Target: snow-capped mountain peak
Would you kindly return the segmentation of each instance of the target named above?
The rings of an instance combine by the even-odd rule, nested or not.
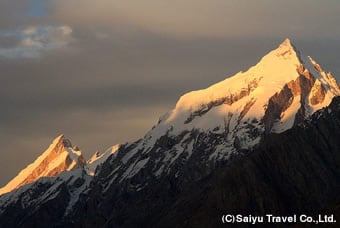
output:
[[[259,208],[270,203],[263,204],[265,197],[271,190],[264,193],[256,184],[262,184],[268,190],[268,180],[275,181],[272,190],[275,197],[280,199],[279,204],[286,208],[286,203],[280,203],[290,197],[285,190],[282,198],[276,196],[277,185],[289,190],[292,182],[299,189],[295,195],[294,201],[301,199],[301,192],[310,190],[310,185],[298,180],[310,178],[312,174],[319,185],[327,183],[328,194],[337,188],[334,172],[338,167],[334,161],[338,145],[337,136],[329,132],[339,132],[339,102],[340,88],[331,73],[327,73],[312,57],[305,56],[297,50],[288,38],[283,43],[263,57],[258,63],[244,72],[240,72],[205,89],[189,92],[180,97],[174,108],[160,118],[157,124],[142,138],[134,142],[115,145],[103,153],[96,153],[86,162],[77,148],[62,135],[56,138],[47,150],[34,162],[22,171],[0,191],[0,219],[5,220],[6,227],[13,227],[25,225],[34,227],[45,224],[63,227],[83,226],[87,227],[108,226],[120,226],[128,211],[135,215],[142,211],[139,216],[144,219],[158,213],[164,214],[164,206],[183,202],[191,207],[197,205],[182,198],[176,198],[179,194],[189,195],[185,188],[198,187],[207,180],[207,188],[202,188],[205,196],[208,190],[219,186],[210,185],[217,180],[223,180],[228,190],[215,192],[210,199],[220,194],[225,201],[226,191],[234,211],[235,194],[245,206],[259,204]],[[150,223],[139,223],[138,215],[136,220],[127,219],[126,227]],[[244,192],[254,193],[264,196],[254,200],[253,194],[244,199]],[[214,174],[221,174],[222,179],[215,179]],[[296,173],[304,174],[298,178],[294,181]],[[323,199],[318,198],[314,205],[318,205]],[[310,137],[316,142],[310,147]],[[296,168],[284,169],[291,164]],[[53,178],[40,178],[44,176],[57,176]],[[282,178],[287,182],[280,186]],[[325,188],[317,187],[321,192]],[[330,167],[329,173],[324,171]],[[196,189],[192,190],[196,197]],[[211,176],[214,182],[209,182]],[[295,203],[300,206],[305,203]]]
[[[199,90],[190,92],[182,96],[177,103],[175,109],[189,109],[194,110],[205,104],[215,100],[222,99],[237,93],[246,93],[247,90],[253,90],[258,86],[258,82],[262,81],[279,86],[287,81],[294,80],[296,77],[296,67],[301,64],[298,55],[291,43],[289,39],[286,39],[279,47],[262,58],[260,62],[256,66],[252,67],[246,72],[241,72],[211,86],[206,89]],[[233,100],[227,102],[231,103]]]
[[[160,118],[157,124],[141,139],[136,142],[113,146],[103,154],[97,153],[87,162],[64,136],[57,137],[48,149],[33,163],[25,169],[15,178],[0,190],[0,194],[6,192],[33,181],[43,176],[51,176],[56,175],[63,171],[82,166],[89,176],[95,176],[97,167],[109,160],[114,164],[114,169],[107,174],[113,178],[111,182],[134,178],[144,169],[152,170],[152,176],[158,177],[165,173],[179,172],[177,166],[181,166],[192,159],[204,166],[214,167],[217,162],[226,161],[232,156],[254,149],[267,134],[282,132],[301,122],[316,111],[328,105],[334,96],[340,95],[340,89],[331,73],[326,73],[322,67],[313,59],[300,53],[290,40],[286,38],[278,47],[267,54],[255,65],[244,72],[240,72],[204,89],[189,92],[180,97],[174,108]]]
[[[291,42],[292,41],[288,38],[286,38],[279,46],[278,50],[280,50],[284,52],[291,51],[295,51],[295,48]]]
[[[65,138],[63,134],[54,139],[52,143],[44,153],[37,158],[34,162],[29,165],[24,169],[5,186],[0,189],[0,194],[4,194],[22,186],[33,182],[42,177],[51,177],[56,176],[65,171],[69,171],[79,167],[83,167],[86,163],[85,159],[83,157],[81,151],[77,147],[73,147],[71,141]]]
[[[290,40],[286,38],[278,47],[267,54],[254,66],[245,71],[232,76],[205,89],[198,90],[187,93],[180,97],[174,109],[162,116],[156,126],[146,135],[143,144],[147,147],[152,147],[162,136],[173,137],[195,130],[222,135],[224,139],[223,146],[224,151],[229,148],[229,152],[223,152],[223,157],[240,149],[249,149],[258,144],[263,136],[270,133],[281,133],[302,121],[317,110],[328,105],[334,96],[340,95],[340,89],[331,73],[326,73],[311,57],[305,56],[292,44]]]

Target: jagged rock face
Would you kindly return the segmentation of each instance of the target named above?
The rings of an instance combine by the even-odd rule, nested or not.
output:
[[[310,74],[309,71],[303,68],[303,65],[300,65],[297,69],[300,75],[296,80],[291,81],[287,83],[279,93],[277,93],[270,98],[263,118],[265,129],[265,133],[268,134],[271,132],[280,132],[283,130],[279,129],[277,130],[273,129],[273,125],[284,117],[286,110],[292,106],[294,99],[299,100],[300,108],[296,110],[293,126],[303,121],[307,116],[311,114],[309,111],[312,107],[323,103],[326,94],[325,90],[320,81]],[[308,95],[311,95],[311,97],[308,101]]]
[[[318,81],[313,85],[310,98],[310,102],[312,105],[316,105],[323,102],[325,98],[326,93],[325,89],[322,84]]]
[[[276,121],[280,119],[283,112],[287,110],[287,108],[291,105],[294,98],[294,96],[293,92],[289,86],[285,85],[283,89],[279,92],[281,93],[276,94],[270,98],[265,114],[263,118],[266,133],[269,134],[271,131],[275,122]],[[292,83],[293,85],[296,83]]]

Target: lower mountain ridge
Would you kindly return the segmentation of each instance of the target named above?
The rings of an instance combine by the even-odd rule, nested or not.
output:
[[[110,176],[115,160],[113,154],[97,170],[94,176],[87,175],[85,169],[78,169],[64,173],[57,177],[40,179],[13,192],[0,197],[0,215],[1,227],[171,227],[213,227],[226,225],[221,223],[221,215],[228,214],[262,215],[266,214],[287,215],[304,213],[312,215],[324,212],[331,214],[336,212],[339,195],[340,177],[340,97],[335,97],[329,106],[318,111],[301,123],[286,131],[278,134],[270,134],[252,151],[245,151],[240,155],[220,165],[206,176],[193,182],[205,168],[193,165],[179,175],[171,173],[158,179],[148,178],[149,173],[153,170],[144,170],[137,177],[110,184],[114,179]],[[133,145],[122,145],[119,149],[118,156]],[[215,140],[213,135],[208,135],[204,141]],[[75,200],[74,194],[81,192]],[[243,228],[249,224],[238,224]]]

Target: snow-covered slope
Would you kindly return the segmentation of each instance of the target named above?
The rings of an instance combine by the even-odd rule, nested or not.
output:
[[[115,158],[113,162],[117,164],[111,177],[121,180],[132,178],[144,169],[152,170],[152,175],[156,176],[171,173],[172,167],[182,166],[195,160],[199,159],[203,166],[213,167],[216,162],[225,161],[245,150],[250,150],[255,146],[268,134],[282,132],[301,122],[317,110],[328,105],[334,96],[340,95],[340,88],[331,74],[324,71],[311,57],[305,56],[296,49],[287,38],[278,48],[268,53],[254,66],[245,72],[241,72],[205,89],[189,92],[181,97],[174,108],[160,118],[158,123],[147,133],[143,139],[135,143],[129,144]],[[181,171],[172,170],[179,175]]]
[[[84,166],[86,162],[83,157],[80,150],[75,147],[73,149],[71,142],[62,135],[61,135],[56,138],[46,151],[33,162],[24,169],[5,186],[0,189],[0,195],[11,191],[19,187],[33,182],[37,180],[42,177],[52,177],[56,176],[65,171],[69,171]]]
[[[120,146],[120,144],[118,144],[111,147],[103,153],[98,152],[94,153],[90,159],[88,160],[86,165],[85,168],[88,174],[89,175],[93,176],[95,173],[96,168],[106,161],[110,155],[115,154],[118,150]]]
[[[209,88],[190,92],[182,96],[177,103],[175,108],[168,113],[161,119],[159,124],[148,135],[150,138],[156,138],[170,130],[171,134],[178,134],[184,130],[189,130],[196,128],[218,132],[227,131],[230,139],[236,136],[234,133],[253,121],[261,121],[265,115],[271,98],[288,87],[288,93],[293,93],[287,101],[286,106],[273,126],[266,130],[273,132],[281,132],[291,128],[295,119],[295,117],[302,104],[306,110],[305,116],[310,115],[317,110],[329,104],[333,97],[340,94],[340,89],[332,75],[323,71],[321,67],[313,60],[309,57],[305,57],[297,51],[287,38],[278,48],[272,51],[262,58],[260,62],[245,72],[240,72],[233,76],[211,86]],[[252,146],[258,142],[248,138],[247,145]],[[303,82],[300,80],[305,80],[309,85],[310,88],[303,88]],[[220,130],[214,130],[217,126]],[[224,126],[226,121],[228,126]],[[262,134],[264,129],[260,129]]]

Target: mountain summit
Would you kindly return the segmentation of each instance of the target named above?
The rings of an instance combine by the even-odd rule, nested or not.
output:
[[[5,227],[32,227],[53,225],[57,227],[151,227],[161,227],[179,221],[186,227],[188,218],[200,222],[200,217],[209,217],[215,224],[221,219],[210,218],[227,212],[245,214],[281,214],[291,214],[324,208],[328,202],[334,202],[339,175],[338,162],[340,122],[339,117],[340,89],[331,73],[325,71],[316,61],[300,52],[287,38],[280,46],[266,55],[254,66],[205,89],[189,92],[181,97],[174,108],[161,117],[156,125],[142,138],[134,142],[113,146],[104,153],[95,153],[86,164],[80,153],[62,135],[55,139],[47,151],[0,191],[9,193],[0,196],[0,219]],[[55,176],[50,178],[39,178],[44,176]],[[218,208],[213,214],[209,210]],[[32,182],[16,190],[11,190]]]
[[[24,169],[4,187],[0,189],[0,195],[13,190],[22,186],[33,182],[37,180],[42,177],[52,177],[56,176],[65,171],[69,171],[77,168],[85,166],[85,161],[80,151],[77,147],[73,147],[71,141],[65,138],[63,134],[55,138],[46,151],[33,162]]]
[[[260,142],[261,138],[270,133],[280,133],[299,123],[319,109],[328,105],[334,96],[340,95],[340,88],[331,73],[325,71],[310,56],[305,56],[294,47],[289,39],[286,39],[278,48],[270,52],[261,59],[259,63],[244,72],[240,72],[233,76],[228,78],[205,89],[189,92],[181,97],[173,110],[161,117],[159,122],[146,136],[143,144],[153,146],[162,136],[173,137],[180,135],[185,135],[196,130],[211,133],[222,136],[221,147],[217,149],[210,155],[210,159],[226,159],[233,153],[243,149],[250,149]]]

